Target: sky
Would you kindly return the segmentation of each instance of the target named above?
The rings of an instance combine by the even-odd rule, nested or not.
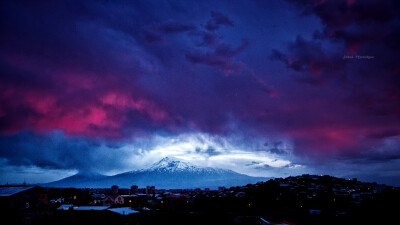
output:
[[[2,0],[0,6],[0,183],[37,183],[54,181],[77,173],[94,172],[109,175],[144,168],[168,155],[197,165],[223,168],[254,176],[281,177],[304,174],[324,174],[400,186],[400,17],[400,3],[395,0],[357,0],[213,1],[153,0],[119,1],[25,1]]]

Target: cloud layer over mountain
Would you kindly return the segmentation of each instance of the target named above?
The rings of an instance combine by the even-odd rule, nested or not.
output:
[[[392,0],[323,0],[291,0],[275,2],[251,1],[217,1],[184,2],[172,0],[168,1],[109,1],[44,1],[33,3],[29,1],[1,1],[0,6],[0,159],[3,174],[16,182],[27,174],[45,174],[49,171],[97,170],[106,173],[119,172],[146,165],[164,156],[173,155],[204,165],[218,166],[252,174],[271,176],[284,176],[303,172],[328,173],[338,176],[359,176],[368,179],[389,182],[398,177],[400,150],[399,40],[400,35],[399,2]]]

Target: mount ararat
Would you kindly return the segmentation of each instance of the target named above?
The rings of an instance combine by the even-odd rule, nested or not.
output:
[[[210,188],[215,189],[220,186],[230,187],[233,186],[239,186],[266,180],[271,179],[266,177],[254,177],[238,173],[231,170],[206,167],[198,167],[190,163],[181,161],[166,157],[150,166],[149,168],[122,173],[111,176],[102,175],[97,173],[79,173],[63,179],[44,184],[40,186],[66,188],[66,187],[83,188],[108,188],[113,185],[117,185],[123,188],[128,188],[133,185],[137,185],[141,188],[148,186],[154,186],[158,189],[169,189],[204,188]]]

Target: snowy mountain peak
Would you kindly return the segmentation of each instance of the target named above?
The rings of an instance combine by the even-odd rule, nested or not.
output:
[[[158,162],[157,162],[150,167],[149,170],[167,170],[171,171],[178,170],[192,170],[197,168],[193,165],[187,162],[183,162],[169,157],[166,157],[164,158]]]

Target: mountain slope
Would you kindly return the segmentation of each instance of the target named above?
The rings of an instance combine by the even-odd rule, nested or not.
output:
[[[132,171],[111,176],[106,176],[102,175],[93,177],[79,174],[54,182],[46,184],[43,186],[62,187],[109,187],[115,184],[126,188],[132,185],[138,185],[139,187],[152,186],[156,186],[156,188],[203,188],[207,187],[212,188],[216,188],[219,186],[224,186],[228,187],[233,186],[245,185],[249,183],[255,183],[259,181],[267,180],[269,178],[257,177],[252,177],[229,170],[206,167],[198,167],[186,162],[175,160],[167,157],[156,163],[146,169]]]
[[[108,176],[96,173],[78,173],[74,175],[60,180],[44,184],[41,184],[41,186],[56,187],[75,187],[79,188],[88,187],[98,187],[98,184],[110,177]]]

